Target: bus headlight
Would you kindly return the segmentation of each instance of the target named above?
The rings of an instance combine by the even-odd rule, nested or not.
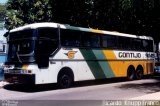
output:
[[[28,70],[21,70],[21,73],[24,74],[28,74],[27,71]]]

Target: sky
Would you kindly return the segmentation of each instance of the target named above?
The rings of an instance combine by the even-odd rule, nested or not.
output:
[[[9,0],[0,0],[0,3],[5,3]]]

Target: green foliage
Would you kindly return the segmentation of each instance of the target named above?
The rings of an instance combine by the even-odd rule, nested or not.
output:
[[[160,13],[159,15],[160,7],[160,0],[9,0],[7,4],[7,10],[6,27],[7,29],[11,29],[25,24],[31,23],[49,21],[61,23],[85,27],[89,27],[108,30],[112,30],[122,32],[140,35],[148,35],[157,38],[160,32],[159,28],[160,24]]]
[[[82,26],[108,30],[118,31],[121,32],[134,34],[139,35],[143,35],[152,36],[157,39],[160,39],[158,36],[160,32],[159,28],[160,24],[160,13],[159,15],[160,7],[160,0],[52,0],[51,5],[52,5],[53,21],[63,23]]]
[[[6,9],[5,5],[0,4],[0,21],[4,21]]]
[[[120,8],[123,10],[128,10],[133,8],[133,0],[119,0]]]
[[[5,16],[6,10],[6,6],[4,4],[0,4],[0,29],[1,31],[4,27]]]
[[[93,4],[92,0],[49,0],[52,2],[50,2],[52,6],[52,10],[53,16],[52,20],[55,22],[58,22],[67,24],[83,26],[89,27],[89,18],[91,14],[92,16],[92,8]]]
[[[7,4],[7,10],[8,10],[6,14],[7,18],[6,19],[6,28],[9,29],[10,29],[27,24],[31,23],[47,21],[50,21],[52,16],[51,12],[51,8],[49,4],[49,0],[9,0]]]

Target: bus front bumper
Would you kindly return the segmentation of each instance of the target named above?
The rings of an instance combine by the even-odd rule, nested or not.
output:
[[[32,75],[28,74],[11,74],[7,73],[7,75],[5,72],[4,76],[5,80],[11,83],[25,84],[35,84],[35,76],[33,73]]]

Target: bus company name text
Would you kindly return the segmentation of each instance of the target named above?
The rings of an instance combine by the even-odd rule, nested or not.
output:
[[[118,58],[141,58],[141,53],[131,53],[123,52],[119,52],[118,56],[120,57]]]

